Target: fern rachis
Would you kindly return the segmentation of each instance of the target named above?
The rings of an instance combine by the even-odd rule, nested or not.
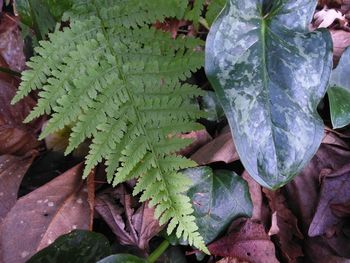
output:
[[[203,64],[202,54],[196,50],[202,45],[202,41],[191,38],[179,38],[174,40],[166,33],[160,32],[151,27],[150,23],[183,14],[186,9],[186,1],[176,0],[155,0],[151,1],[127,0],[78,0],[70,13],[70,27],[61,32],[57,31],[50,35],[50,41],[43,41],[37,50],[38,56],[32,58],[28,65],[31,69],[23,73],[21,86],[14,101],[18,101],[33,90],[40,89],[40,98],[36,107],[26,120],[29,121],[45,113],[53,115],[41,137],[61,129],[68,125],[72,127],[67,154],[73,150],[88,137],[92,139],[84,173],[85,178],[92,168],[106,159],[108,180],[114,185],[135,178],[139,179],[133,194],[141,193],[141,200],[150,199],[150,204],[156,207],[156,215],[162,224],[170,221],[167,232],[171,232],[176,228],[177,237],[181,236],[200,249],[207,252],[194,220],[192,207],[189,198],[184,194],[190,182],[179,170],[185,168],[195,166],[194,162],[175,154],[179,150],[188,145],[191,141],[179,139],[175,134],[200,129],[201,125],[193,122],[204,114],[191,102],[192,98],[201,94],[200,90],[182,82]]]

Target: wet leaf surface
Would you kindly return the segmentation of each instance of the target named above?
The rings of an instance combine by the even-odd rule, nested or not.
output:
[[[18,263],[25,262],[32,255],[54,242],[56,238],[75,229],[91,229],[90,222],[90,217],[93,216],[90,212],[87,196],[86,186],[82,180],[82,165],[77,165],[52,181],[19,199],[3,221],[0,236],[0,247],[2,247],[2,255],[0,255],[0,261],[10,263]]]
[[[225,230],[234,219],[241,217],[250,217],[252,213],[252,205],[247,185],[243,179],[233,172],[222,170],[214,171],[209,167],[199,167],[184,170],[184,173],[191,179],[193,183],[187,193],[191,200],[193,205],[196,222],[199,228],[199,232],[203,236],[205,243],[210,243],[221,233]]]
[[[56,241],[49,246],[39,252],[29,259],[27,263],[74,263],[78,262],[83,263],[94,263],[99,260],[111,254],[111,249],[108,240],[101,234],[93,232],[80,230],[75,230],[68,234],[63,235],[56,239]]]

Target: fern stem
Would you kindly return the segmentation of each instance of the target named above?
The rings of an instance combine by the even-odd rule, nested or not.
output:
[[[116,67],[118,71],[118,75],[124,83],[126,87],[128,83],[128,82],[122,70],[118,60],[117,55],[111,44],[108,34],[106,31],[106,27],[100,14],[100,11],[97,4],[96,5],[96,0],[93,0],[94,6],[95,4],[96,12],[97,16],[101,22],[103,34],[107,42],[107,46],[110,50],[111,54],[113,54],[115,59]],[[147,144],[151,152],[156,156],[158,156],[157,152],[153,145],[152,144],[152,139],[150,139],[145,128],[145,126],[140,115],[138,111],[134,105],[136,105],[133,95],[130,93],[129,89],[125,89],[126,93],[128,97],[131,102],[132,107],[138,120],[138,123],[141,123],[140,128],[142,129],[144,136],[145,134]],[[172,198],[171,197],[170,192],[168,188],[169,187],[166,182],[164,172],[161,166],[158,161],[158,158],[155,158],[155,162],[158,169],[165,185],[165,190],[169,198],[171,203],[174,204],[174,202]],[[181,217],[177,218],[181,224],[182,222]],[[170,208],[176,211],[176,209],[173,206]],[[177,213],[174,214],[177,215]]]
[[[162,255],[169,246],[170,244],[168,240],[164,240],[150,255],[147,259],[147,261],[148,263],[152,263],[156,262],[158,258]]]

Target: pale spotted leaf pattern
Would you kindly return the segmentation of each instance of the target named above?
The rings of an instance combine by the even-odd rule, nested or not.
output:
[[[318,149],[323,135],[323,123],[317,112],[317,105],[324,96],[332,67],[332,43],[328,32],[324,30],[309,32],[307,27],[317,4],[317,0],[245,0],[228,0],[226,6],[212,26],[206,45],[206,73],[212,84],[226,113],[241,161],[251,176],[263,186],[272,189],[283,186],[302,170]]]

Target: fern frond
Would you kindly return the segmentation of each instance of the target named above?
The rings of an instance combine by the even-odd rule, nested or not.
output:
[[[37,49],[39,56],[32,58],[28,65],[31,69],[24,73],[19,91],[13,101],[16,102],[34,90],[40,89],[38,104],[26,120],[29,121],[46,113],[53,115],[42,134],[41,138],[66,126],[72,127],[66,154],[73,150],[87,138],[91,139],[90,151],[86,159],[84,178],[99,163],[105,160],[108,181],[114,185],[134,178],[138,180],[133,194],[141,194],[141,200],[150,200],[150,204],[156,207],[156,215],[162,224],[170,220],[169,233],[176,228],[177,236],[188,239],[190,243],[202,250],[208,252],[196,225],[190,200],[184,193],[191,182],[178,170],[195,166],[194,162],[176,155],[176,152],[190,144],[191,140],[183,140],[178,137],[179,132],[188,132],[203,128],[194,121],[204,115],[192,101],[202,92],[194,86],[182,83],[195,71],[203,65],[203,53],[198,51],[203,44],[199,39],[180,37],[174,41],[168,34],[156,30],[150,25],[158,20],[162,21],[165,17],[184,17],[188,1],[178,0],[154,0],[150,1],[128,0],[76,0],[73,9],[65,16],[70,18],[70,28],[50,34],[50,41],[43,41]]]

